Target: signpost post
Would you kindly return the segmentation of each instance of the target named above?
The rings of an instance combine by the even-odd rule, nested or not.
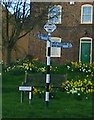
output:
[[[50,58],[51,54],[51,40],[50,42],[51,33],[56,29],[56,25],[55,24],[47,23],[44,25],[44,29],[48,32],[48,37],[47,50],[47,68],[46,81],[46,89],[45,98],[46,106],[48,106],[50,95],[49,91],[50,79],[50,66],[51,56]]]
[[[44,28],[48,34],[49,35],[42,34],[38,34],[37,37],[42,40],[47,41],[48,41],[47,44],[47,62],[46,60],[47,64],[47,68],[46,81],[46,87],[45,98],[46,106],[48,106],[50,95],[49,96],[50,92],[49,94],[49,87],[50,83],[51,79],[50,81],[50,76],[51,72],[50,74],[50,68],[51,54],[51,47],[58,47],[67,48],[71,48],[72,46],[72,44],[68,42],[64,42],[62,43],[53,41],[55,42],[52,42],[50,38],[51,38],[51,33],[55,31],[53,30],[56,30],[56,25],[52,23],[49,23],[49,22],[45,24],[44,27]]]

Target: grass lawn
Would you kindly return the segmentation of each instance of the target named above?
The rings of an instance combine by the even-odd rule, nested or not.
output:
[[[44,99],[44,96],[41,97],[41,99],[38,95],[34,95],[32,100],[30,105],[29,103],[28,105],[28,95],[26,92],[25,95],[24,102],[22,103],[20,103],[20,93],[18,89],[19,85],[21,85],[22,81],[24,80],[24,76],[23,74],[19,75],[13,74],[10,72],[6,73],[3,73],[2,84],[2,92],[3,90],[2,99],[2,117],[5,118],[92,118],[93,116],[92,100],[92,96],[90,94],[86,96],[85,95],[80,99],[76,98],[75,95],[64,93],[66,92],[61,91],[55,92],[55,96],[52,97],[54,98],[50,100],[48,108],[46,107]],[[43,74],[38,75],[34,73],[32,75],[32,78],[34,78],[33,83],[37,85],[38,84],[43,85],[45,82],[45,75]],[[60,76],[56,75],[55,76],[55,82],[57,78],[58,80]],[[71,72],[70,74],[70,80],[72,76],[73,78],[73,74]],[[74,76],[75,77],[76,77],[75,75],[78,73],[74,73]],[[39,83],[35,81],[38,81],[39,78]],[[86,98],[87,96],[87,100]],[[84,79],[84,76],[83,77]],[[31,80],[32,82],[32,79]]]

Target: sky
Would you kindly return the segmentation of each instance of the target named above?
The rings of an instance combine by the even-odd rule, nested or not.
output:
[[[33,2],[71,2],[69,1],[78,2],[93,2],[94,0],[21,0],[23,2],[27,1],[25,2],[29,3],[30,1]],[[10,2],[13,1],[11,2],[15,1],[15,2],[20,0],[1,0],[0,1],[5,1]]]
[[[27,1],[25,2],[30,3],[30,0],[0,0],[0,1],[5,2],[18,2],[19,1],[24,2]]]
[[[9,5],[9,1],[11,3],[12,2],[12,4],[10,4],[10,6],[8,7],[8,9],[11,13],[14,14],[15,10],[16,10],[16,6],[17,6],[17,4],[20,4],[21,3],[21,5],[18,6],[18,9],[20,9],[20,13],[22,13],[23,12],[23,7],[22,7],[24,2],[26,2],[28,6],[28,7],[25,8],[28,10],[30,9],[30,0],[2,0],[2,2],[7,3],[8,2],[8,5]],[[2,4],[5,5],[2,3]],[[16,3],[18,3],[16,4]],[[21,2],[22,2],[22,3]]]

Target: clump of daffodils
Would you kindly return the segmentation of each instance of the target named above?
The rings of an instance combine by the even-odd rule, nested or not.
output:
[[[67,65],[67,69],[71,71],[75,71],[76,70],[80,72],[83,72],[84,73],[93,75],[94,73],[94,63],[86,64],[79,62],[80,63],[76,62],[71,62],[70,65]]]
[[[64,88],[62,89],[68,93],[73,93],[71,94],[78,93],[80,94],[81,93],[87,94],[85,93],[93,93],[94,91],[94,83],[92,81],[85,79],[84,80],[80,80],[74,81],[73,80],[69,81],[68,80],[64,83],[62,83],[61,87]]]

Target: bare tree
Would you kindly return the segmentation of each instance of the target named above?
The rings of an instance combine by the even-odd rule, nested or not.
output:
[[[38,13],[39,14],[35,13],[32,13],[32,10],[33,6],[31,2],[29,3],[25,2],[27,1],[21,2],[21,0],[18,1],[10,2],[3,1],[5,2],[2,3],[3,7],[3,13],[4,11],[3,20],[2,39],[3,38],[2,42],[3,46],[3,50],[6,54],[6,63],[9,65],[11,62],[11,55],[12,51],[14,48],[18,40],[26,35],[31,31],[33,30],[35,26],[42,23],[43,19],[47,17],[47,14],[49,6],[52,3],[48,3],[46,6],[46,8],[43,4],[39,3],[41,4],[35,8],[40,7],[40,11],[41,12],[37,11]],[[41,7],[41,5],[44,6],[44,7]],[[42,8],[42,11],[41,9]]]

